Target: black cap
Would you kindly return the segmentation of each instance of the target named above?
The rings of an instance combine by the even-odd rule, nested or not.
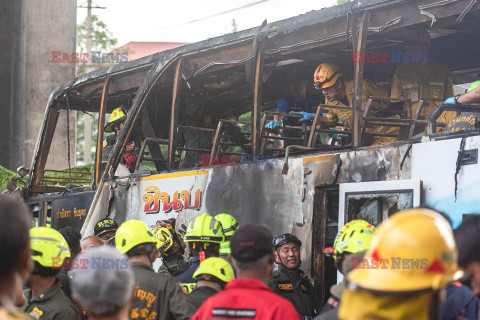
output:
[[[230,242],[231,254],[234,259],[241,262],[249,262],[254,261],[264,256],[272,251],[272,246],[273,236],[270,230],[265,226],[255,223],[249,223],[251,224],[244,225],[237,229],[233,235]]]
[[[119,227],[117,223],[112,219],[108,218],[104,218],[97,222],[97,223],[94,228],[94,235],[98,237],[99,236],[106,232],[112,231],[116,231]]]

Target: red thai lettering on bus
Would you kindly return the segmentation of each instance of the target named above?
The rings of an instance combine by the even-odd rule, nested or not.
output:
[[[145,189],[145,193],[142,197],[144,204],[144,212],[148,214],[159,213],[160,211],[167,213],[174,211],[176,212],[187,209],[199,210],[201,205],[202,193],[200,189],[197,189],[194,194],[187,190],[175,191],[172,196],[166,192],[162,192],[155,186],[150,186]],[[191,199],[193,195],[195,199]]]

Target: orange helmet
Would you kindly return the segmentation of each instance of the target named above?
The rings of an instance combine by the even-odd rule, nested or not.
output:
[[[343,77],[343,73],[341,73],[339,67],[335,65],[327,63],[324,63],[319,65],[315,71],[314,76],[314,85],[316,89],[322,89],[330,87],[334,85],[338,79],[338,78]]]
[[[403,42],[406,43],[411,43],[430,46],[430,35],[427,30],[421,30],[419,31],[413,31],[407,34],[403,37]]]

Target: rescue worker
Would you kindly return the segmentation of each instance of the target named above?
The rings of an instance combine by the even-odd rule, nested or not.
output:
[[[318,103],[307,91],[306,81],[299,73],[295,72],[288,79],[290,94],[287,98],[280,99],[275,110],[276,112],[288,114],[289,113],[305,115],[302,119],[287,116],[275,115],[273,120],[269,122],[264,127],[276,133],[282,124],[283,126],[283,136],[288,137],[296,138],[300,137],[299,130],[289,128],[285,128],[285,126],[301,127],[303,123],[309,123],[309,121],[313,120]],[[284,142],[285,147],[291,144],[297,144],[287,138]]]
[[[94,235],[102,240],[103,243],[107,245],[108,241],[114,237],[117,229],[118,229],[118,224],[113,219],[107,218],[103,218],[97,222],[94,228]]]
[[[32,251],[32,259],[34,263],[34,268],[27,284],[29,288],[25,290],[25,296],[27,303],[23,308],[30,316],[36,319],[48,320],[65,319],[81,319],[80,315],[72,302],[63,292],[60,283],[55,277],[64,263],[66,259],[70,259],[70,251],[67,243],[61,234],[56,229],[45,227],[38,227],[30,229],[30,244]]]
[[[447,67],[439,62],[433,62],[428,59],[428,48],[430,44],[430,35],[426,29],[409,32],[403,39],[406,55],[413,56],[423,55],[424,59],[414,59],[415,61],[398,67],[394,75],[391,90],[391,98],[406,98],[411,100],[412,106],[412,119],[414,117],[421,98],[428,98],[445,99],[454,95],[453,83]],[[419,120],[426,120],[433,111],[439,102],[430,102],[424,101],[424,106],[419,116]],[[437,119],[447,124],[455,117],[455,112],[445,112]]]
[[[223,258],[224,260],[228,261],[228,256],[231,252],[230,247],[230,241],[231,237],[238,228],[239,226],[235,218],[227,213],[222,213],[215,216],[214,218],[221,223],[224,235],[224,241],[220,245],[220,253],[219,257]]]
[[[476,112],[462,112],[461,114],[450,121],[447,126],[445,131],[448,132],[466,131],[477,130],[480,128],[480,114]],[[466,94],[448,98],[444,103],[449,104],[459,105],[471,103],[480,103],[480,89],[478,89],[479,94],[477,102],[473,99],[467,96],[468,93],[471,97],[475,97],[470,92],[476,89],[480,86],[480,80],[472,83],[468,90]]]
[[[64,237],[70,249],[71,260],[75,259],[77,255],[81,252],[81,248],[80,243],[81,236],[80,232],[76,230],[70,226],[68,226],[59,230],[60,234]],[[56,278],[61,282],[61,287],[65,295],[70,299],[71,299],[70,279],[67,273],[70,269],[71,266],[70,263],[66,263],[60,270],[61,271],[57,273]]]
[[[274,253],[272,246],[273,236],[269,229],[264,226],[254,223],[250,223],[240,227],[231,238],[231,253],[229,257],[238,277],[230,281],[222,291],[205,301],[192,318],[192,320],[209,319],[235,319],[233,318],[264,320],[301,320],[300,316],[290,301],[274,293],[272,289],[267,286],[268,280],[273,271]]]
[[[349,288],[343,293],[339,311],[339,318],[343,320],[388,319],[394,320],[405,319],[423,320],[436,318],[439,307],[447,284],[463,274],[457,266],[457,251],[452,230],[448,221],[441,215],[433,210],[419,208],[402,211],[393,215],[379,226],[362,263],[348,275]]]
[[[189,263],[185,260],[184,256],[186,245],[176,228],[176,219],[172,218],[167,220],[161,220],[157,221],[157,225],[168,229],[170,233],[170,237],[172,241],[172,245],[168,248],[161,252],[161,257],[163,264],[159,267],[158,273],[165,274],[169,274],[173,276],[176,276],[186,271],[189,267]]]
[[[456,104],[460,105],[465,104],[465,105],[472,104],[479,104],[480,102],[480,81],[475,81],[477,82],[472,83],[467,93],[458,95],[457,96],[448,98],[444,103],[452,104]]]
[[[331,295],[327,301],[327,303],[322,310],[322,314],[325,314],[324,319],[328,319],[329,315],[326,314],[329,312],[336,317],[338,310],[338,306],[340,302],[342,293],[346,287],[346,275],[353,269],[354,265],[358,264],[363,257],[364,253],[368,248],[376,230],[375,226],[364,220],[352,220],[344,225],[337,234],[335,239],[333,248],[326,248],[324,253],[328,256],[332,256],[334,260],[336,268],[344,275],[344,279],[340,284],[332,286],[330,290]]]
[[[27,279],[32,269],[31,255],[29,233],[29,229],[32,223],[32,217],[25,205],[14,198],[0,193],[0,245],[1,249],[0,254],[0,319],[5,320],[24,320],[31,319],[25,314],[14,307],[19,304],[24,297],[21,289],[23,284]]]
[[[189,267],[186,271],[176,276],[176,279],[182,283],[182,285],[186,291],[191,292],[195,285],[195,281],[192,276],[199,266],[201,262],[207,258],[219,256],[220,243],[224,240],[224,236],[221,224],[211,216],[204,212],[188,225],[184,241],[188,244],[190,256]]]
[[[316,89],[321,90],[325,98],[325,104],[332,106],[353,106],[354,94],[354,81],[345,79],[344,75],[338,66],[328,63],[322,63],[316,69],[314,75],[314,85]],[[353,111],[346,109],[329,109],[324,119],[329,122],[340,123],[344,126],[338,126],[333,129],[343,131],[344,129],[352,131],[353,127]],[[370,96],[387,97],[387,92],[371,81],[364,79],[363,81],[361,105],[363,109],[366,105]],[[380,126],[375,126],[370,128],[366,128],[366,132],[387,133],[394,134],[398,133],[398,128],[394,127]],[[376,136],[370,144],[376,145],[385,143],[392,142],[396,139],[386,137],[380,137]],[[313,118],[314,114],[295,113],[304,117],[300,120]],[[336,138],[339,136],[335,134],[330,134],[331,137]],[[380,108],[384,107],[381,103]]]
[[[202,262],[192,277],[196,280],[196,285],[194,290],[189,295],[197,304],[199,308],[208,298],[225,289],[226,284],[235,278],[233,269],[229,263],[222,258],[210,257]]]
[[[299,269],[301,262],[300,258],[301,242],[296,236],[287,233],[278,236],[274,239],[273,244],[275,255],[275,263],[279,265],[279,269],[275,271],[269,279],[268,286],[276,293],[290,301],[294,306],[303,319],[312,319],[319,310],[318,302],[312,285],[309,278],[305,275],[303,271]]]
[[[82,268],[76,268],[71,271],[72,279],[72,293],[74,301],[78,302],[87,312],[89,320],[119,320],[128,319],[135,282],[133,272],[128,266],[128,257],[111,246],[103,246],[101,247],[95,247],[90,250],[81,253],[78,257],[79,261],[87,261]],[[104,261],[108,264],[109,268],[97,267],[92,261],[97,261],[99,265],[103,265]]]
[[[104,242],[99,238],[95,236],[88,236],[81,241],[81,246],[82,252],[87,251],[89,248],[99,246],[104,245]]]
[[[190,319],[196,308],[195,303],[183,292],[181,287],[177,281],[170,276],[158,274],[153,271],[152,266],[155,257],[156,245],[156,240],[146,224],[138,220],[128,220],[121,225],[117,231],[115,241],[117,249],[126,254],[129,258],[129,267],[133,271],[136,284],[134,299],[130,313],[130,319],[135,319],[139,318],[148,319]]]
[[[115,133],[112,135],[110,135],[104,138],[103,143],[103,147],[114,146],[120,131],[123,127],[126,119],[126,110],[121,106],[112,111],[109,121],[104,129],[105,133]],[[134,172],[138,154],[140,147],[142,138],[135,132],[131,134],[131,138],[127,145],[124,153],[122,159],[126,167],[130,173]]]

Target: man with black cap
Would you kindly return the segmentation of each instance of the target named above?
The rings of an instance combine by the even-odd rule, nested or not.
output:
[[[96,236],[102,240],[104,244],[107,244],[111,238],[112,239],[115,235],[116,231],[118,228],[118,224],[112,219],[108,218],[104,218],[97,222],[97,223],[94,228],[94,235]]]
[[[237,278],[230,281],[226,286],[224,290],[205,301],[200,308],[190,320],[234,318],[270,320],[277,319],[292,319],[301,320],[300,316],[293,305],[287,300],[277,295],[266,285],[273,270],[274,254],[272,246],[273,236],[269,229],[256,223],[250,223],[239,228],[231,238],[229,259],[236,272]]]
[[[277,236],[272,243],[275,251],[275,263],[279,265],[279,269],[273,273],[268,283],[269,287],[276,293],[290,301],[295,307],[302,317],[306,319],[311,319],[317,314],[319,309],[312,284],[303,271],[299,269],[301,263],[300,256],[301,241],[294,235],[288,233]]]

